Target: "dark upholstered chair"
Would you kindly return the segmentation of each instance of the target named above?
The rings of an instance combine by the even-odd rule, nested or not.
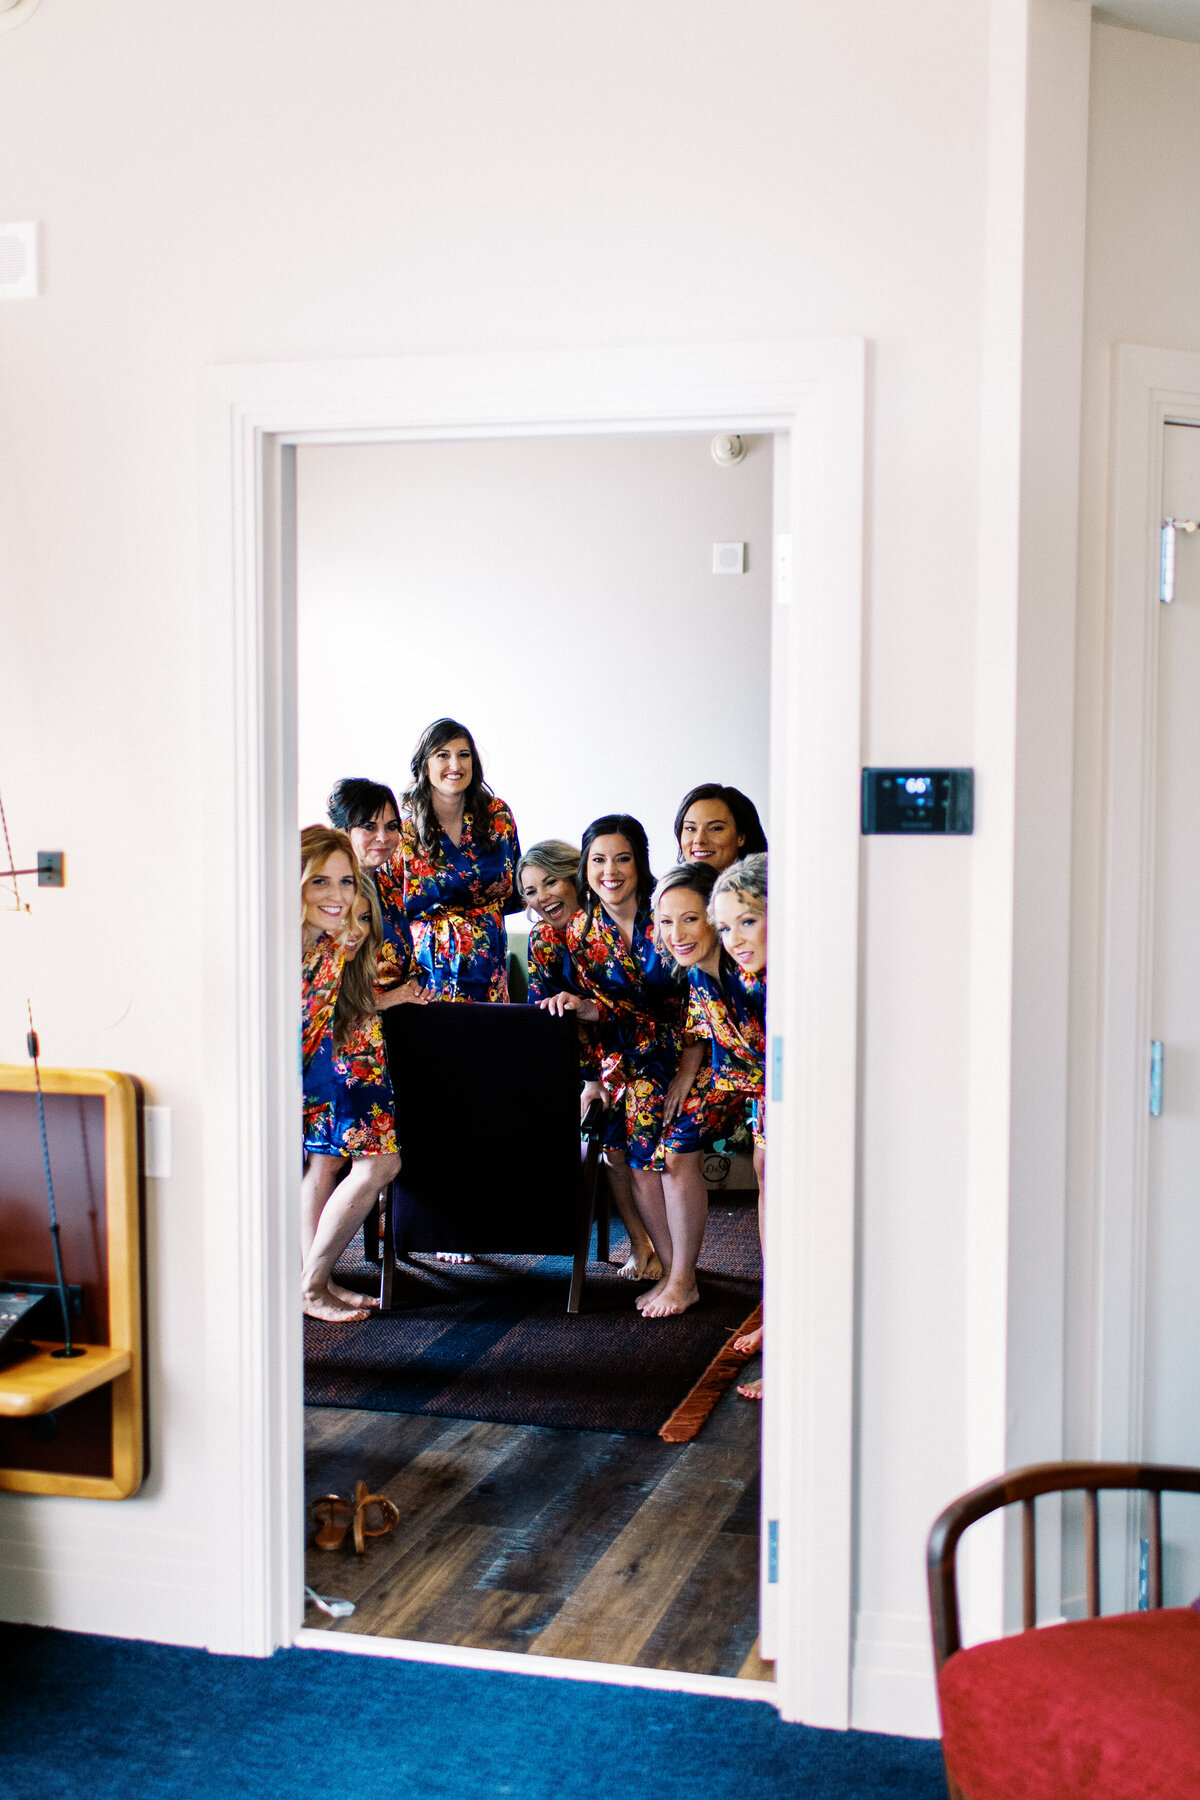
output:
[[[608,1191],[599,1165],[602,1115],[598,1102],[581,1126],[577,1035],[573,1017],[557,1018],[530,1006],[433,1003],[387,1009],[382,1016],[396,1105],[396,1124],[403,1165],[384,1211],[380,1304],[391,1307],[395,1258],[412,1251],[560,1255],[573,1259],[567,1311],[578,1312],[593,1222],[597,1227],[599,1260],[608,1257]]]
[[[1200,1614],[1192,1607],[1162,1608],[1162,1491],[1200,1492],[1200,1468],[1076,1461],[1027,1467],[983,1485],[958,1499],[939,1516],[929,1537],[928,1574],[944,1755],[951,1800],[1196,1800],[1200,1793]],[[961,1645],[955,1566],[957,1544],[967,1527],[997,1509],[1018,1502],[1023,1508],[1023,1632],[964,1650]],[[1083,1490],[1088,1618],[1036,1629],[1035,1499],[1038,1495]],[[1100,1618],[1099,1492],[1105,1490],[1143,1490],[1149,1494],[1149,1611]]]

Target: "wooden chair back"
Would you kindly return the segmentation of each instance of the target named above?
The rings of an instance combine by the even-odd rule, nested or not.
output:
[[[1035,1503],[1040,1494],[1082,1491],[1084,1497],[1087,1618],[1096,1618],[1100,1611],[1100,1553],[1099,1492],[1110,1490],[1140,1490],[1149,1494],[1149,1606],[1162,1607],[1162,1535],[1161,1496],[1164,1491],[1200,1494],[1200,1469],[1184,1466],[1082,1461],[1031,1465],[1006,1474],[963,1495],[944,1510],[931,1530],[928,1547],[928,1578],[936,1671],[961,1647],[961,1628],[956,1579],[956,1554],[959,1541],[969,1526],[996,1510],[1012,1504],[1022,1505],[1023,1631],[1036,1626],[1036,1536]]]

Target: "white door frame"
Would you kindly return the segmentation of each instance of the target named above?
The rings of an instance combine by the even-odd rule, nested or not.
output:
[[[778,1681],[765,1691],[786,1718],[837,1728],[848,1725],[851,1606],[859,831],[861,702],[865,350],[859,339],[236,366],[212,368],[205,375],[206,728],[203,1048],[208,1098],[203,1139],[211,1457],[228,1528],[232,1592],[216,1648],[263,1655],[301,1635],[303,1546],[300,1315],[296,1299],[299,1110],[293,446],[460,437],[736,430],[787,434],[791,555],[777,571],[772,640],[772,975],[768,1033],[781,1044],[780,1087],[768,1096],[772,1199],[768,1222],[765,1512],[778,1526],[778,1603],[766,1620]],[[730,1693],[732,1682],[412,1644],[386,1648],[434,1660]],[[338,1637],[338,1648],[384,1650],[379,1641]]]
[[[1142,1459],[1145,1374],[1146,1243],[1149,1170],[1149,1081],[1155,832],[1157,690],[1160,618],[1159,585],[1163,430],[1171,422],[1200,424],[1200,354],[1120,345],[1115,354],[1106,820],[1105,824],[1103,1008],[1098,1104],[1099,1242],[1097,1311],[1098,1339],[1095,1451],[1102,1458],[1137,1461]]]

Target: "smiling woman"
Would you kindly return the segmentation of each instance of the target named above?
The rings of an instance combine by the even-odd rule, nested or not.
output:
[[[507,998],[507,937],[504,920],[520,849],[512,812],[487,786],[473,736],[458,720],[441,717],[424,730],[413,755],[400,844],[388,868],[402,880],[405,911],[411,923],[416,957],[432,1000],[505,1002]]]
[[[705,783],[693,788],[684,797],[675,815],[674,832],[681,862],[696,862],[720,873],[741,857],[767,851],[767,842],[756,807],[749,797],[736,788],[714,783]]]
[[[363,778],[344,778],[335,785],[326,805],[331,824],[348,835],[362,875],[373,883],[380,908],[383,934],[375,977],[377,1005],[381,1011],[396,1004],[420,1000],[424,994],[418,977],[411,932],[403,903],[403,883],[393,864],[401,836],[400,811],[388,785]]]
[[[392,1095],[374,993],[376,963],[383,927],[374,891],[361,882],[350,840],[342,831],[311,825],[301,834],[302,962],[302,1052],[304,1091],[304,1173],[301,1190],[302,1304],[307,1315],[331,1323],[355,1322],[367,1317],[361,1298],[332,1280],[335,1264],[380,1191],[399,1171]],[[352,1161],[350,1173],[338,1182],[346,1161]]]

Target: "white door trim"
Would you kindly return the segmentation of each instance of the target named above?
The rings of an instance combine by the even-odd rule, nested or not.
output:
[[[205,883],[203,1044],[210,1098],[203,1133],[211,1459],[228,1529],[232,1595],[212,1647],[260,1655],[295,1639],[302,1625],[301,1358],[293,1247],[297,1238],[298,963],[292,466],[295,444],[584,433],[731,429],[788,433],[792,580],[773,611],[772,678],[778,698],[772,776],[772,978],[768,1033],[783,1040],[783,1096],[768,1103],[773,1205],[769,1210],[765,1511],[779,1522],[778,1601],[773,1620],[777,1702],[784,1717],[837,1728],[848,1724],[851,1594],[858,923],[865,351],[859,339],[219,367],[205,372],[205,541],[208,546],[205,823]]]
[[[1146,1246],[1149,1161],[1149,1095],[1159,604],[1158,596],[1163,429],[1168,422],[1200,423],[1200,354],[1120,345],[1115,354],[1108,714],[1104,889],[1103,1000],[1098,1106],[1099,1227],[1095,1454],[1103,1458],[1140,1461],[1143,1443]]]

